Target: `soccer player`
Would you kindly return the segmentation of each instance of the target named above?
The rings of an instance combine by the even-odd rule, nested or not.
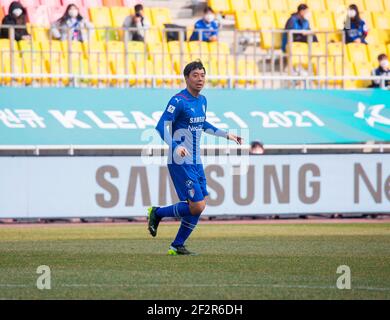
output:
[[[186,249],[184,244],[197,224],[201,213],[205,210],[208,193],[206,187],[206,180],[200,156],[200,140],[202,131],[217,136],[226,138],[234,141],[238,144],[242,144],[242,138],[222,130],[218,129],[206,120],[207,102],[205,97],[199,93],[204,88],[206,71],[201,61],[195,61],[188,64],[184,70],[184,76],[187,88],[183,90],[171,98],[157,125],[156,129],[161,137],[169,146],[168,169],[176,190],[180,202],[170,206],[162,207],[152,207],[148,209],[148,229],[151,235],[155,238],[159,222],[165,217],[174,217],[181,218],[181,224],[178,232],[168,251],[168,255],[184,255],[195,254]]]

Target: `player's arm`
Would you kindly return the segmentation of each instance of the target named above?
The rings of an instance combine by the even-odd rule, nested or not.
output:
[[[203,125],[203,130],[207,133],[218,137],[222,137],[236,142],[236,143],[241,145],[243,141],[244,140],[240,137],[223,130],[217,128],[209,122],[207,121],[205,121]]]
[[[177,118],[180,112],[181,108],[181,102],[179,101],[177,102],[173,97],[169,102],[156,127],[156,129],[163,141],[174,150],[180,154],[181,156],[185,156],[188,152],[184,147],[178,146],[177,142],[172,139],[173,127],[174,122]]]

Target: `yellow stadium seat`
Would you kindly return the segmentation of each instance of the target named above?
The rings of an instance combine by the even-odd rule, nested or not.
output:
[[[246,11],[251,9],[250,5],[249,4],[248,0],[228,0],[230,3],[230,9],[233,14],[236,11]]]
[[[266,0],[249,0],[250,8],[251,10],[262,11],[266,11],[270,9],[269,6],[268,1]]]
[[[125,50],[125,46],[123,42],[119,41],[109,41],[106,43],[107,49],[107,59],[110,70],[113,75],[118,75],[122,76],[128,74],[134,75],[135,73],[134,69],[134,65],[131,59],[127,59],[128,62],[126,67]],[[126,81],[123,79],[112,79],[111,82],[113,84],[122,84]],[[129,79],[128,83],[131,85],[134,85],[136,81],[134,77],[133,79]]]
[[[144,59],[137,61],[134,66],[135,71],[137,75],[144,76],[149,75],[153,75],[154,70],[153,68],[153,64],[150,60]],[[137,77],[136,83],[140,85],[151,85],[152,83],[151,79],[146,79],[141,77]]]
[[[184,41],[181,44],[180,41],[169,41],[168,44],[168,49],[171,56],[171,59],[173,63],[176,74],[180,74],[185,64],[187,64],[191,59],[189,50],[188,45],[188,43]],[[210,44],[214,43],[216,42],[212,42]]]
[[[50,41],[42,41],[41,40],[40,45],[43,55],[46,60],[55,59],[65,58],[63,54],[61,43],[61,41],[57,40],[52,40]]]
[[[360,14],[361,17],[365,22],[368,28],[368,29],[372,29],[374,26],[372,17],[371,12],[365,11],[361,11]]]
[[[257,30],[257,27],[255,13],[256,12],[249,10],[245,11],[237,11],[235,12],[236,26],[237,29],[242,31],[245,30]]]
[[[368,61],[367,46],[368,45],[357,43],[350,43],[346,45],[349,61],[355,63]]]
[[[336,28],[334,24],[334,18],[332,12],[328,11],[318,11],[313,13],[314,25],[315,29],[324,31],[328,31],[335,30]]]
[[[127,17],[134,13],[134,12],[133,8],[125,7],[111,7],[110,10],[110,15],[112,23],[112,26],[118,28],[123,26],[123,23]]]
[[[273,11],[256,11],[255,16],[257,25],[260,30],[261,44],[262,49],[271,49],[274,42],[274,48],[280,48],[282,35],[281,33],[274,33],[274,40],[272,37],[272,32],[268,31],[278,28],[277,27]]]
[[[129,41],[127,44],[127,53],[128,59],[130,59],[135,62],[139,60],[144,60],[145,58],[146,52],[147,54],[145,45],[143,42],[135,41]]]
[[[13,70],[12,67],[12,63],[11,56],[9,55],[3,55],[2,59],[0,61],[0,72],[8,74],[9,73],[23,74],[23,63],[21,58],[18,54],[14,54],[13,59]],[[21,84],[24,80],[23,81],[23,77],[15,77],[5,76],[1,78],[0,79],[0,83],[2,83],[8,85],[12,84],[12,81],[16,82],[17,84]]]
[[[314,12],[318,11],[322,11],[326,10],[326,4],[324,0],[306,0],[305,2],[308,6],[311,11]]]
[[[337,60],[335,64],[335,75],[338,76],[352,76],[355,74],[353,65],[351,62],[347,62],[341,63],[342,62]],[[344,83],[344,87],[344,88],[348,89],[356,87],[354,81],[350,80],[346,80],[342,81],[343,80],[336,80],[337,84],[341,85]]]
[[[343,11],[345,13],[344,17],[346,14],[346,6],[344,2],[344,0],[325,0],[326,5],[326,9],[329,10],[333,12],[339,12]]]
[[[377,59],[380,54],[385,54],[387,53],[387,49],[385,44],[381,43],[382,44],[377,43],[379,44],[369,44],[367,47],[368,51],[369,59],[371,63],[377,63]]]
[[[117,32],[112,28],[113,24],[111,19],[110,10],[108,7],[92,7],[94,8],[89,8],[89,12],[90,18],[94,25],[96,29],[96,40],[100,41],[111,40],[118,40],[119,36]]]
[[[384,11],[386,12],[373,12],[372,15],[374,27],[377,29],[388,30],[390,29],[390,12],[388,11]]]
[[[229,77],[234,75],[235,71],[234,63],[235,63],[234,59],[232,56],[228,56],[227,58],[223,60],[213,61],[209,64],[207,72],[208,75],[215,76],[224,76]],[[225,86],[228,84],[229,80],[228,79],[224,79],[216,80],[214,79],[210,81],[214,86],[218,85]]]
[[[256,62],[252,59],[240,59],[239,58],[237,67],[238,73],[238,75],[242,77],[254,77],[258,75],[259,74],[258,69]],[[239,84],[249,84],[254,85],[257,81],[255,80],[248,79],[244,80],[240,80],[236,82]]]
[[[170,8],[163,8],[153,7],[155,8],[151,8],[152,21],[153,25],[159,27],[163,27],[165,23],[172,23],[172,19],[170,10],[168,9]]]
[[[278,11],[289,10],[289,8],[287,0],[268,0],[268,5],[270,9],[271,10]],[[295,9],[292,11],[296,11],[296,7]]]
[[[384,10],[384,6],[382,0],[364,0],[365,5],[365,9],[368,11],[375,12],[381,12]]]
[[[291,16],[291,12],[289,11],[274,11],[275,20],[276,24],[276,28],[281,29],[285,29],[285,24],[286,26],[287,21],[290,17]]]
[[[210,56],[209,55],[209,47],[207,42],[201,41],[191,41],[188,43],[189,49],[189,51],[191,55],[191,59],[194,60],[199,59],[203,62],[205,62],[209,61]]]
[[[297,42],[292,42],[291,44],[292,66],[295,67],[300,66],[304,68],[307,68],[308,64],[308,45],[307,43]],[[287,51],[289,55],[290,53],[290,47],[291,46],[287,45]]]
[[[38,54],[28,55],[24,55],[22,56],[23,66],[23,72],[27,74],[47,74],[47,68],[44,60],[42,55],[38,52],[36,53]],[[37,77],[31,78],[32,77],[25,78],[25,82],[26,84],[30,84],[34,82],[49,82],[47,76],[41,76],[43,77],[35,78]]]
[[[64,56],[72,59],[76,59],[85,58],[85,54],[84,52],[82,43],[78,41],[70,41],[70,48],[68,45],[68,41],[61,41],[61,48],[64,55]],[[70,57],[69,55],[70,53]]]
[[[208,0],[208,4],[211,8],[212,7],[215,12],[224,13],[228,13],[231,11],[230,8],[230,4],[228,0]]]
[[[162,40],[162,38],[161,33],[159,29],[155,27],[152,27],[145,31],[145,42],[148,43],[152,43],[161,42]]]
[[[335,59],[330,58],[327,60],[321,61],[319,65],[315,65],[313,69],[316,75],[323,76],[341,76],[354,75],[353,65],[348,62],[340,63],[342,62]],[[320,80],[319,83],[334,86],[338,85],[339,87],[343,84],[343,80]],[[344,86],[347,88],[353,88],[353,83],[349,80],[344,80]]]
[[[110,74],[110,70],[109,65],[107,61],[107,56],[104,41],[93,41],[89,42],[83,42],[84,49],[84,53],[85,52],[88,58],[88,73],[91,75],[95,75]],[[102,83],[107,83],[107,80],[104,80],[96,78],[89,79],[89,84],[96,85]]]
[[[291,13],[296,12],[298,7],[301,3],[306,3],[305,1],[303,2],[301,1],[303,0],[287,0],[287,9],[290,10]]]
[[[348,6],[352,4],[358,5],[357,6],[359,10],[359,12],[362,11],[366,10],[364,0],[345,0],[345,5]]]
[[[210,55],[212,60],[215,60],[225,62],[227,58],[228,58],[230,54],[230,50],[229,45],[225,42],[217,41],[219,42],[215,41],[209,43],[209,49]]]
[[[176,74],[173,68],[170,60],[166,60],[164,61],[159,59],[159,60],[153,62],[152,70],[154,75],[164,75],[169,76],[176,75]],[[157,86],[159,86],[165,84],[172,85],[173,81],[174,80],[170,79],[157,78],[156,81]]]
[[[166,42],[162,43],[149,43],[149,41],[146,45],[149,56],[149,59],[154,63],[159,60],[164,62],[165,64],[165,61],[170,61],[170,57],[169,50],[168,46]]]
[[[39,42],[42,41],[48,41],[49,39],[49,29],[44,27],[35,26],[31,26],[31,31],[32,39]]]
[[[384,9],[387,11],[390,11],[390,0],[383,0]]]
[[[388,42],[389,38],[388,39],[389,33],[385,30],[384,30],[373,29],[369,30],[366,40],[368,44],[385,44]]]
[[[354,63],[354,72],[356,76],[371,76],[373,68],[371,63],[367,62],[361,62],[357,63]],[[367,88],[371,83],[371,81],[369,80],[359,80],[355,81],[355,86],[358,88]]]
[[[38,55],[38,54],[42,56],[41,46],[40,46],[39,42],[35,41],[25,40],[21,40],[17,42],[14,43],[17,44],[17,45],[22,57],[27,57],[27,56],[31,59],[33,56]]]

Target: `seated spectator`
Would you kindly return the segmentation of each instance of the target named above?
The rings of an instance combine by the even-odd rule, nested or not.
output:
[[[355,4],[349,6],[347,14],[347,19],[345,23],[344,30],[346,38],[346,43],[362,43],[367,44],[366,39],[368,32],[368,28],[364,20],[360,16],[358,8]]]
[[[145,37],[145,28],[149,28],[150,24],[146,17],[145,17],[142,4],[138,4],[134,6],[135,15],[128,16],[125,20],[123,24],[123,28],[127,29],[130,28],[136,28],[136,30],[132,31],[131,30],[128,34],[129,36],[128,40],[131,41],[144,41]]]
[[[218,36],[219,22],[215,18],[214,10],[210,7],[206,7],[204,10],[204,14],[203,18],[197,21],[194,26],[194,31],[191,36],[190,41],[198,41],[198,40],[210,42],[218,40]],[[201,32],[197,32],[197,30],[201,30]],[[199,33],[201,33],[201,40],[199,34]]]
[[[262,143],[258,141],[253,141],[252,143],[251,141],[249,153],[251,155],[259,155],[264,154],[264,147]]]
[[[86,28],[90,28],[93,26],[81,16],[78,7],[74,4],[69,4],[66,9],[64,15],[53,24],[51,28],[51,33],[54,39],[61,40],[68,40],[68,36],[71,40],[78,41],[82,42],[88,38]]]
[[[293,13],[290,17],[286,23],[285,30],[311,30],[309,21],[310,13],[308,6],[305,4],[300,4],[297,9],[297,12]],[[308,42],[307,32],[300,33],[293,33],[292,40],[294,42]],[[288,33],[283,33],[282,45],[282,49],[285,53],[288,41]],[[314,34],[313,38],[313,42],[318,42],[317,38]]]
[[[390,77],[390,71],[389,62],[388,58],[386,54],[380,54],[378,57],[379,66],[375,69],[372,71],[372,75],[375,76],[385,76]],[[382,87],[382,82],[386,88],[390,88],[390,80],[385,80],[384,82],[380,80],[373,80],[371,85],[370,88],[378,88]]]
[[[31,38],[27,31],[26,26],[26,9],[22,6],[20,2],[15,1],[10,4],[8,13],[3,19],[1,24],[7,26],[21,26],[25,28],[14,28],[14,38],[16,41],[23,40],[27,40]],[[0,38],[9,38],[9,28],[2,27],[0,31]]]

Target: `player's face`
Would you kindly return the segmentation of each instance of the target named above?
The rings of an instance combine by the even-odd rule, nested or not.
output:
[[[200,92],[203,88],[205,83],[205,71],[202,69],[194,69],[196,70],[191,71],[189,75],[186,79],[187,86],[194,91]]]

